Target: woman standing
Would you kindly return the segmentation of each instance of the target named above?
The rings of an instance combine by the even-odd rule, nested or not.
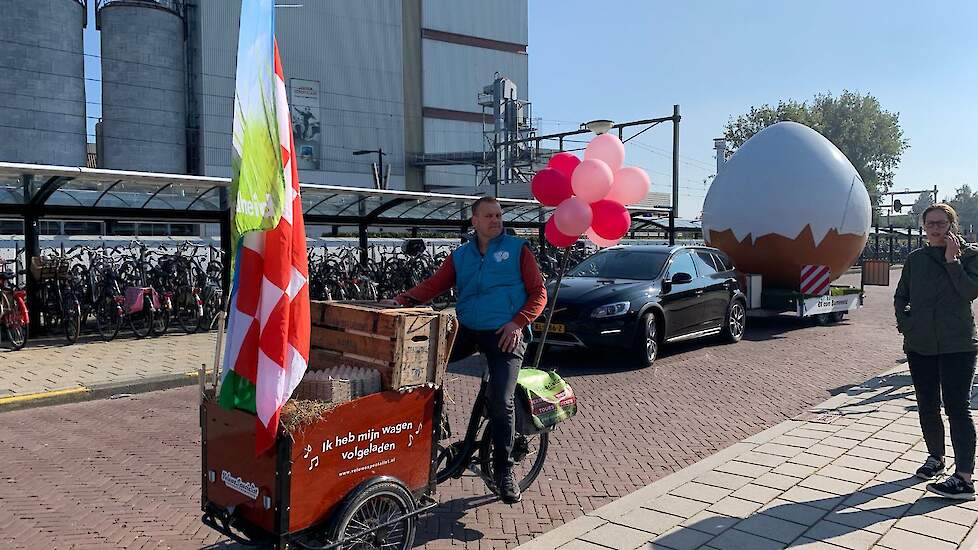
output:
[[[971,304],[978,296],[978,246],[967,243],[957,235],[958,219],[956,212],[948,204],[934,204],[925,210],[922,218],[928,245],[912,252],[905,263],[894,299],[897,327],[904,336],[904,344],[915,389],[920,424],[929,455],[925,463],[916,473],[917,477],[929,480],[942,476],[946,472],[944,429],[940,408],[942,400],[948,417],[955,460],[955,473],[939,482],[926,485],[928,490],[947,498],[962,500],[975,500],[975,491],[972,478],[975,463],[976,433],[970,410],[970,399],[978,352],[978,341]]]

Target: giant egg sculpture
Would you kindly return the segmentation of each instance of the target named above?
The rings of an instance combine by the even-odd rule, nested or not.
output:
[[[869,195],[855,168],[839,149],[815,130],[795,122],[779,122],[760,131],[744,143],[722,168],[714,180],[705,198],[702,219],[703,234],[707,243],[727,253],[740,272],[762,274],[763,286],[798,290],[801,271],[804,265],[824,265],[829,266],[832,280],[838,278],[857,259],[867,240],[871,221],[871,211]]]

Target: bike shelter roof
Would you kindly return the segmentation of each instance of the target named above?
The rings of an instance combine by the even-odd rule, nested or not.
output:
[[[43,218],[218,222],[227,220],[226,196],[231,182],[226,178],[0,162],[0,217],[32,215]],[[315,184],[300,184],[305,223],[350,226],[399,226],[465,228],[469,221],[469,206],[478,196],[402,191]],[[526,199],[499,198],[505,224],[518,228],[541,228],[554,209]],[[629,207],[632,218],[668,230],[669,207]]]

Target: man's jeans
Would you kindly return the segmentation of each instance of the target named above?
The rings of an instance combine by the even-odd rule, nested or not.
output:
[[[504,352],[498,347],[501,335],[491,331],[476,331],[460,325],[449,363],[466,358],[479,350],[486,355],[489,371],[487,406],[494,449],[494,465],[497,472],[513,467],[513,462],[511,456],[515,434],[515,418],[514,397],[518,374],[526,348],[525,340],[511,353]]]
[[[944,438],[944,426],[940,410],[942,398],[950,426],[951,441],[955,456],[956,470],[963,473],[972,474],[974,469],[976,444],[976,433],[970,410],[971,389],[976,367],[976,352],[954,353],[934,355],[923,355],[907,352],[908,358],[916,395],[920,425],[929,454],[943,460],[945,447]]]

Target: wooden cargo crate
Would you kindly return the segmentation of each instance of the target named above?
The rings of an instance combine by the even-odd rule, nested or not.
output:
[[[382,375],[385,389],[396,389],[428,383],[441,384],[457,328],[453,314],[445,312],[437,312],[429,308],[390,308],[374,302],[335,302],[313,301],[311,311],[311,368],[325,368],[338,365],[363,366],[379,370]]]

